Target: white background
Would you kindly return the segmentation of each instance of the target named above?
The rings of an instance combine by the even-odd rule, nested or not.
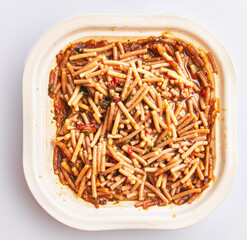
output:
[[[247,130],[245,124],[247,117],[246,99],[247,95],[247,80],[246,76],[247,64],[246,58],[247,54],[247,33],[246,29],[247,19],[247,2],[243,0],[223,0],[219,1],[215,0],[202,1],[198,0],[188,0],[184,1],[174,0],[167,1],[163,0],[140,1],[128,0],[119,1],[97,0],[86,1],[82,0],[75,1],[51,0],[33,1],[24,0],[18,1],[8,0],[0,0],[0,100],[1,104],[0,131],[0,181],[1,185],[0,198],[0,240],[24,239],[28,240],[51,239],[55,240],[72,239],[116,239],[120,240],[145,239],[206,239],[246,239],[247,215],[247,187],[246,180],[247,176],[246,141]],[[238,148],[238,157],[239,165],[236,180],[230,194],[221,206],[205,220],[191,227],[175,231],[149,230],[130,230],[95,232],[89,232],[72,229],[58,222],[50,216],[40,207],[31,194],[25,182],[22,166],[22,95],[21,91],[22,73],[25,59],[32,45],[53,25],[65,18],[85,13],[121,13],[164,14],[169,13],[181,15],[195,20],[208,28],[222,41],[232,58],[236,69],[238,90],[238,143],[232,142],[233,147]]]

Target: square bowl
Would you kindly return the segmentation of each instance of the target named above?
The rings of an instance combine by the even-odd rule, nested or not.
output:
[[[197,23],[179,16],[169,15],[81,15],[62,21],[45,33],[31,50],[26,62],[23,75],[23,163],[26,180],[32,193],[41,206],[56,219],[65,224],[78,229],[89,230],[134,229],[179,229],[197,223],[213,212],[222,202],[229,192],[235,177],[237,162],[237,154],[236,149],[229,141],[236,143],[236,79],[233,65],[227,52],[219,40],[209,31]],[[215,78],[215,96],[220,100],[220,113],[217,118],[214,128],[215,138],[212,143],[213,153],[215,157],[215,180],[205,192],[203,192],[202,196],[190,205],[186,204],[181,206],[171,205],[164,207],[153,207],[147,210],[135,208],[133,202],[121,202],[117,204],[111,203],[96,209],[90,204],[77,197],[68,187],[61,184],[54,173],[52,164],[53,150],[52,140],[55,136],[55,126],[52,101],[48,95],[48,89],[49,71],[56,66],[56,54],[70,43],[92,39],[118,40],[123,41],[144,38],[151,36],[160,36],[164,31],[191,43],[197,47],[213,53],[220,73]]]

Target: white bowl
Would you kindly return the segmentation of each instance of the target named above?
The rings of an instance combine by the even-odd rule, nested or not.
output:
[[[89,230],[134,229],[179,229],[197,223],[213,212],[222,202],[229,192],[233,183],[237,167],[236,136],[236,79],[233,65],[227,52],[218,39],[209,31],[197,23],[181,17],[170,15],[83,15],[70,18],[61,22],[45,33],[35,45],[28,56],[23,75],[23,132],[24,136],[23,153],[23,163],[26,180],[32,193],[41,206],[56,219],[69,226],[80,229]],[[111,203],[98,209],[79,198],[67,187],[62,185],[54,174],[52,165],[53,147],[51,142],[55,135],[55,126],[52,112],[52,101],[48,96],[48,86],[49,72],[55,65],[55,55],[71,42],[89,39],[106,39],[111,40],[118,39],[122,40],[147,37],[152,35],[159,36],[165,31],[169,31],[174,35],[189,41],[198,46],[213,53],[219,69],[219,74],[216,80],[216,96],[220,98],[220,113],[215,124],[216,139],[213,144],[214,152],[216,157],[215,182],[203,193],[201,197],[190,205],[186,204],[181,206],[153,207],[147,210],[134,208],[132,202],[123,202],[115,205]]]

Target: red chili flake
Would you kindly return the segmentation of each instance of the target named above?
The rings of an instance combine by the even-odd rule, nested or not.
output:
[[[177,63],[175,61],[171,60],[167,60],[169,64],[173,65],[177,65]]]
[[[89,124],[88,130],[91,130],[94,134],[96,131],[96,126],[92,125],[90,126]],[[85,130],[87,130],[86,128]]]
[[[95,119],[93,119],[89,122],[93,125],[97,125],[97,123]]]
[[[201,95],[205,97],[206,95],[206,88],[203,88],[201,91]]]
[[[95,119],[92,119],[90,122],[91,126],[96,126],[94,127],[98,128],[98,125]]]
[[[165,79],[169,76],[167,74],[163,74],[163,78]]]
[[[90,131],[94,133],[96,132],[96,126],[89,124],[77,124],[76,129],[82,130],[86,130]]]
[[[79,129],[80,130],[84,128],[84,124],[77,124],[76,129]]]
[[[120,98],[117,94],[117,96],[114,96],[114,100],[117,105],[120,100]]]
[[[190,88],[190,86],[186,84],[184,84],[184,88]]]
[[[133,151],[131,148],[128,148],[128,154],[132,155]]]
[[[113,76],[113,80],[111,82],[111,88],[114,88],[119,82],[118,78],[114,77]]]
[[[54,103],[55,110],[61,111],[62,109],[61,105],[57,103]]]

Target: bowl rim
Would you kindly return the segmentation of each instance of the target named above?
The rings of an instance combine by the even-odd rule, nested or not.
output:
[[[33,161],[32,157],[33,149],[28,148],[32,145],[33,134],[32,129],[29,128],[32,122],[32,109],[30,106],[32,103],[28,101],[28,97],[32,91],[29,85],[34,65],[33,60],[38,49],[41,49],[45,41],[52,36],[55,38],[54,34],[58,32],[69,30],[70,25],[70,30],[79,26],[84,27],[86,26],[80,23],[86,20],[91,20],[87,23],[87,26],[91,26],[97,23],[101,26],[105,26],[103,21],[100,23],[92,19],[102,18],[104,20],[115,17],[123,19],[137,19],[137,23],[130,23],[131,26],[140,24],[141,20],[149,18],[155,19],[157,21],[169,21],[170,26],[176,26],[180,23],[186,31],[193,32],[188,26],[196,29],[208,36],[221,47],[220,51],[227,58],[221,60],[227,62],[232,80],[226,83],[228,88],[232,87],[236,90],[236,78],[234,66],[228,53],[218,38],[206,28],[198,23],[187,18],[175,15],[155,15],[139,14],[135,15],[121,14],[85,14],[68,18],[61,21],[47,31],[34,45],[27,56],[24,68],[23,75],[22,89],[23,93],[23,168],[26,181],[34,197],[41,206],[52,216],[59,221],[69,226],[80,229],[87,230],[99,230],[122,229],[177,229],[187,227],[200,221],[216,210],[216,209],[224,200],[232,187],[236,175],[237,165],[237,148],[234,149],[230,144],[227,150],[232,159],[230,163],[227,167],[232,169],[228,173],[228,177],[227,186],[221,194],[214,206],[211,206],[210,211],[204,213],[190,222],[174,226],[150,225],[142,223],[122,226],[120,225],[115,225],[97,226],[93,224],[84,223],[84,225],[78,224],[75,223],[75,219],[67,218],[51,205],[47,196],[40,189],[33,177],[32,169],[29,164]],[[228,134],[235,143],[237,143],[237,123],[236,118],[227,119],[229,124]],[[233,94],[228,112],[233,113],[236,109],[237,104],[236,99],[236,94]],[[114,25],[119,26],[116,21]]]

